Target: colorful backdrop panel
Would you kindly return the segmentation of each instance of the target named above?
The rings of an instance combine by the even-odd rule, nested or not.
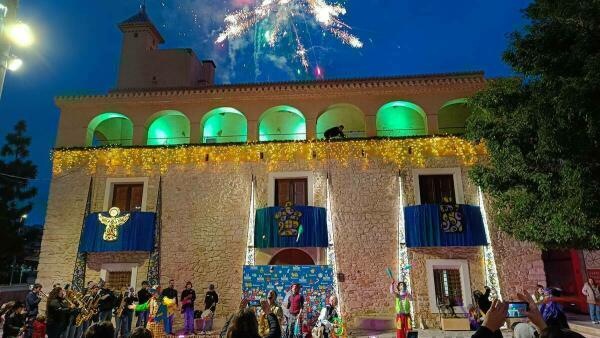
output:
[[[318,316],[320,309],[324,306],[327,298],[333,293],[333,269],[329,266],[244,266],[243,273],[243,297],[253,300],[266,299],[267,293],[271,290],[276,290],[280,304],[285,304],[286,298],[289,293],[292,284],[297,283],[302,285],[301,291],[305,298],[305,308],[309,321],[314,321]]]

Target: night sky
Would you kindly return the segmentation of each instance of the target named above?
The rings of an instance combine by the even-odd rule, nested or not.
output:
[[[307,34],[311,71],[318,63],[326,78],[366,77],[482,70],[490,77],[510,76],[510,69],[501,61],[501,55],[506,46],[508,33],[521,29],[525,23],[521,11],[530,2],[526,0],[347,0],[345,4],[348,12],[343,18],[353,29],[352,33],[360,37],[364,44],[363,49],[352,49],[331,38],[323,37],[320,30],[308,27]],[[36,44],[30,48],[12,50],[26,62],[22,69],[7,76],[0,104],[0,135],[4,136],[19,119],[26,119],[32,138],[32,157],[39,169],[38,179],[32,182],[39,190],[34,209],[27,224],[43,224],[46,210],[46,203],[51,173],[50,152],[54,142],[59,113],[52,99],[58,95],[104,93],[115,86],[122,36],[116,25],[138,11],[140,0],[104,0],[100,1],[58,0],[49,1],[21,0],[19,18],[31,25],[36,34]],[[256,61],[252,33],[241,40],[219,46],[213,44],[226,13],[253,0],[147,0],[148,13],[166,40],[163,48],[192,47],[201,59],[214,59],[217,65],[217,83],[230,83],[299,80],[294,71],[300,68],[297,61],[291,58],[294,50],[285,44],[274,50],[265,49]]]

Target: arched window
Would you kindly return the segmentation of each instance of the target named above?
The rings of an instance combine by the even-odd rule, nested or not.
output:
[[[87,127],[86,140],[86,146],[119,145],[132,145],[133,139],[133,124],[129,118],[122,114],[114,112],[107,112],[97,116],[91,120]]]
[[[470,115],[471,113],[466,103],[466,99],[458,99],[447,102],[438,112],[438,132],[444,134],[463,134],[466,130],[466,120]]]
[[[288,249],[283,249],[273,256],[268,265],[315,265],[313,258],[309,254],[302,250],[294,248]]]
[[[427,135],[427,124],[426,115],[422,108],[412,103],[405,101],[394,101],[386,104],[379,109],[376,116],[376,120],[377,136],[392,137]]]
[[[217,143],[240,142],[247,142],[247,121],[245,116],[239,111],[233,108],[227,107],[220,107],[210,111],[203,117],[201,125],[202,127],[202,143]]]
[[[290,140],[306,140],[306,123],[304,115],[296,108],[289,106],[278,106],[269,109],[260,116],[258,124],[259,136],[259,141]]]
[[[146,124],[147,134],[147,145],[167,145],[188,144],[190,141],[190,123],[188,118],[181,112],[173,110],[165,110],[156,113],[151,116]]]
[[[358,138],[366,136],[366,126],[363,112],[356,106],[349,104],[336,104],[329,107],[318,117],[316,129],[318,139],[323,139],[325,131],[333,127],[336,127],[342,125],[344,126],[343,132],[347,138]]]

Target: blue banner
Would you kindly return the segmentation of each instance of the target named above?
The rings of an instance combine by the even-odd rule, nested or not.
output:
[[[154,243],[155,227],[155,222],[156,214],[153,212],[126,212],[116,217],[112,217],[107,213],[91,213],[86,218],[83,232],[79,248],[79,252],[111,252],[134,251],[152,251]],[[117,218],[125,217],[121,219]]]
[[[333,269],[329,266],[322,266],[316,265],[314,266],[244,266],[243,273],[243,285],[242,287],[243,297],[252,300],[266,299],[269,291],[274,290],[277,292],[279,304],[284,305],[292,284],[297,283],[302,284],[301,292],[304,296],[305,300],[305,310],[309,321],[317,320],[320,309],[325,306],[326,299],[333,293]]]
[[[278,248],[301,247],[328,247],[326,208],[307,206],[294,206],[288,205],[285,207],[272,207],[256,210],[254,246],[257,248]]]
[[[404,207],[406,243],[406,247],[439,247],[462,246],[477,246],[488,245],[487,241],[482,216],[479,206],[465,205],[436,205],[429,204]]]

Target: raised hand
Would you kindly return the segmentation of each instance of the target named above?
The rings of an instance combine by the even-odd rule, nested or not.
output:
[[[490,331],[494,332],[498,330],[503,326],[505,321],[508,308],[508,304],[496,299],[492,303],[490,308],[486,314],[482,325],[489,329]]]
[[[546,324],[532,296],[524,289],[523,292],[516,295],[522,301],[527,302],[529,306],[529,310],[525,313],[529,319],[531,323],[535,325],[540,332],[546,328]]]

